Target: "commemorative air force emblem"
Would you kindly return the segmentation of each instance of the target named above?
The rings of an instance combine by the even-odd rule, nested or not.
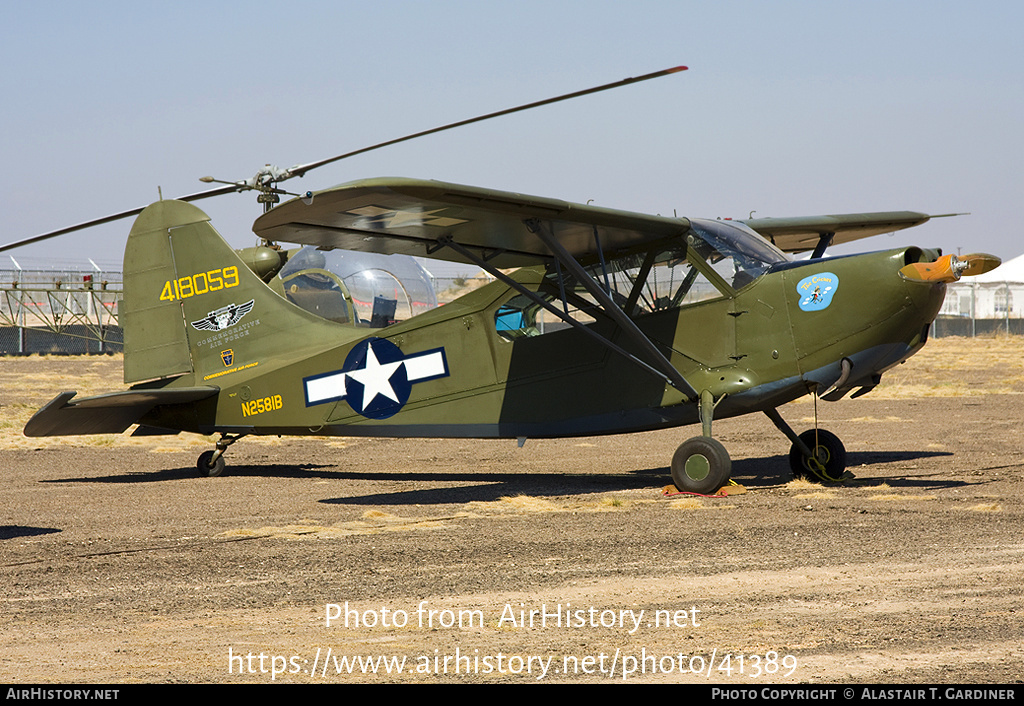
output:
[[[227,367],[231,365],[233,361],[233,349],[228,349],[220,352],[223,364]]]
[[[254,299],[240,305],[233,303],[208,313],[206,317],[190,323],[195,329],[205,331],[219,331],[235,325],[248,313],[253,309]]]
[[[408,401],[413,384],[448,376],[449,372],[443,347],[406,356],[396,345],[385,339],[371,338],[360,342],[349,352],[342,369],[308,377],[303,380],[307,407],[328,402],[346,399],[355,412],[372,419],[384,419],[397,414]]]

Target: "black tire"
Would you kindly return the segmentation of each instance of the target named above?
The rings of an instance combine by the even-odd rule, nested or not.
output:
[[[846,452],[845,447],[839,438],[833,433],[820,429],[816,432],[812,429],[801,433],[799,437],[815,454],[819,462],[824,468],[824,474],[807,459],[795,444],[791,447],[789,459],[794,478],[806,478],[810,480],[827,481],[837,481],[841,480],[846,468]]]
[[[673,482],[680,491],[708,495],[713,494],[729,480],[731,472],[731,460],[724,446],[715,439],[701,436],[692,438],[681,444],[673,456],[671,467]]]
[[[222,475],[225,469],[225,462],[222,454],[217,457],[216,461],[211,464],[211,460],[215,452],[211,451],[207,451],[200,455],[197,461],[197,468],[201,477],[218,477]]]

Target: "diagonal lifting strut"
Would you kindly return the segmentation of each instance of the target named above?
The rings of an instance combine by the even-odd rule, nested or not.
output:
[[[483,257],[477,255],[448,237],[438,240],[439,246],[449,247],[474,263],[505,284],[511,287],[566,323],[590,336],[614,352],[628,359],[680,391],[692,402],[700,396],[657,347],[613,301],[607,293],[557,241],[546,226],[536,219],[525,220],[526,226],[541,239],[555,255],[555,264],[560,267],[564,266],[587,290],[597,301],[602,312],[620,327],[627,336],[649,355],[654,365],[630,353],[589,327],[584,325],[494,267]]]

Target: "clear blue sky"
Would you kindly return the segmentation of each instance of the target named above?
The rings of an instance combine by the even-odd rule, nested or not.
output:
[[[973,213],[861,244],[866,250],[914,244],[1014,256],[1024,251],[1018,214],[1024,191],[1024,2],[968,2],[643,2],[210,2],[10,2],[0,26],[0,152],[5,158],[0,180],[8,210],[0,238],[3,243],[153,201],[201,190],[200,175],[245,179],[264,163],[303,163],[473,115],[685,63],[691,71],[397,146],[323,168],[288,184],[294,190],[317,189],[358,178],[389,175],[431,178],[646,212],[703,217],[786,216],[885,210]],[[14,252],[23,266],[40,266],[47,258],[119,265],[129,220]],[[252,195],[240,194],[197,203],[236,248],[252,244],[251,221],[260,213]]]

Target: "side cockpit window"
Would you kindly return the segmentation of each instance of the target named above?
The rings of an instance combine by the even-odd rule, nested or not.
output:
[[[636,252],[615,256],[586,267],[586,271],[620,308],[634,319],[730,296],[753,283],[775,264],[789,261],[784,254],[745,225],[729,221],[710,221],[693,219],[685,233]],[[559,317],[531,297],[520,294],[510,299],[495,312],[495,331],[507,340],[540,335],[568,327],[567,317],[585,325],[608,315],[598,306],[592,294],[571,276],[553,265],[544,274],[535,294],[563,314]]]

